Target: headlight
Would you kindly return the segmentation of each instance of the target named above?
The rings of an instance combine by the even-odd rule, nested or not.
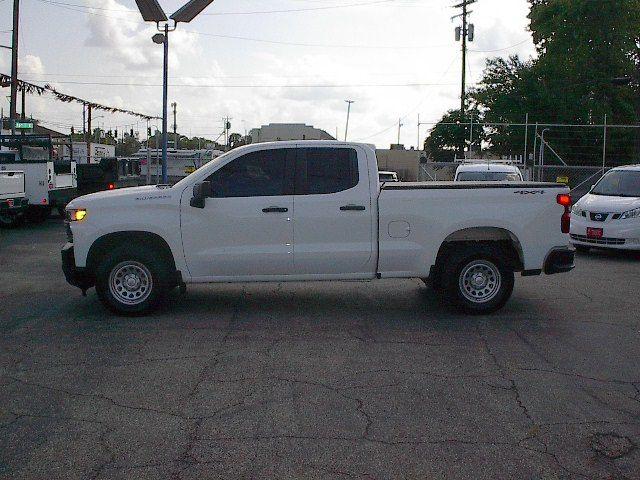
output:
[[[640,218],[640,208],[637,208],[626,212],[621,215],[620,219],[625,219]]]
[[[66,212],[67,220],[70,221],[82,221],[87,215],[87,210],[83,208],[79,208],[77,209],[67,209]]]

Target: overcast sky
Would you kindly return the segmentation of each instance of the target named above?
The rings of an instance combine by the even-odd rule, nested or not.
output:
[[[169,101],[178,103],[178,132],[216,138],[222,129],[222,116],[231,116],[232,130],[241,132],[271,122],[295,122],[311,124],[343,139],[346,115],[345,99],[353,99],[348,139],[371,142],[382,148],[396,142],[398,118],[402,117],[401,141],[409,147],[417,142],[417,115],[424,121],[436,121],[445,111],[458,106],[461,63],[460,44],[454,41],[453,0],[215,0],[199,17],[170,34],[170,78]],[[161,114],[162,47],[150,42],[156,26],[144,25],[133,0],[21,0],[20,77],[38,84],[51,83],[60,91],[97,102],[153,114]],[[477,35],[468,60],[469,82],[478,80],[487,57],[516,53],[527,58],[535,53],[527,28],[527,0],[481,0],[471,9]],[[27,113],[43,120],[48,127],[68,132],[71,125],[82,129],[82,107],[78,104],[64,104],[47,97],[27,97]],[[130,116],[97,113],[94,123],[107,129],[132,127],[144,134],[145,125]],[[0,0],[0,44],[10,45],[12,0]],[[0,49],[0,72],[10,73],[10,50]],[[159,0],[168,15],[181,6],[181,1]],[[7,111],[9,88],[4,89],[0,105]],[[422,126],[422,140],[429,126]]]

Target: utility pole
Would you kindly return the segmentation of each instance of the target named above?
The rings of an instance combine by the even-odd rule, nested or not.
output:
[[[466,112],[466,66],[467,42],[473,42],[475,30],[474,25],[468,23],[468,15],[473,12],[468,10],[468,6],[476,2],[478,0],[463,0],[458,4],[453,6],[453,8],[461,8],[462,12],[451,19],[462,18],[462,27],[456,27],[455,32],[456,42],[461,40],[462,46],[462,58],[461,81],[460,110],[461,116],[461,122],[463,125]],[[462,156],[464,153],[464,140],[460,147],[460,152]]]
[[[91,104],[87,104],[87,130],[86,139],[87,157],[86,162],[87,160],[87,164],[91,163],[90,152],[91,140],[92,136],[91,125]]]
[[[397,145],[400,145],[401,131],[401,127],[403,126],[402,122],[402,118],[399,118],[398,125],[398,130]]]
[[[15,134],[15,123],[17,119],[17,98],[18,76],[18,49],[19,11],[19,0],[13,0],[13,19],[12,42],[11,50],[12,50],[11,76],[10,95],[10,121],[12,134]]]
[[[176,115],[177,103],[172,101],[171,105],[173,109],[173,123],[174,143],[174,148],[177,150],[179,148],[178,143],[177,128]]]
[[[345,101],[348,105],[347,116],[345,130],[345,135],[344,140],[347,141],[348,130],[350,113],[351,104],[355,103],[355,101],[351,100],[345,100]]]

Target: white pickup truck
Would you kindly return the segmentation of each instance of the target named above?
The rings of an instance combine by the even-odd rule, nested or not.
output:
[[[152,310],[171,289],[191,283],[329,280],[371,280],[383,278],[427,278],[445,299],[470,313],[489,313],[503,306],[512,293],[515,271],[526,275],[565,272],[574,268],[574,250],[568,238],[571,200],[566,186],[553,183],[379,183],[375,149],[372,145],[326,141],[293,141],[250,145],[236,149],[212,161],[173,186],[147,186],[96,193],[74,199],[67,207],[68,243],[62,249],[63,270],[68,282],[84,291],[95,285],[99,297],[109,309],[122,314],[141,314]]]

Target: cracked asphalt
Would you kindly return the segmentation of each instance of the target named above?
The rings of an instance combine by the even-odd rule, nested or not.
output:
[[[0,323],[0,479],[203,479],[207,478],[526,479],[640,479],[640,255],[598,252],[579,256],[575,272],[549,277],[518,278],[513,299],[497,316],[469,318],[442,308],[428,288],[413,280],[348,283],[224,285],[190,287],[186,296],[172,295],[169,307],[148,318],[127,319],[108,315],[91,290],[86,298],[64,282],[58,252],[65,239],[61,220],[51,219],[42,225],[0,232],[1,312]]]

